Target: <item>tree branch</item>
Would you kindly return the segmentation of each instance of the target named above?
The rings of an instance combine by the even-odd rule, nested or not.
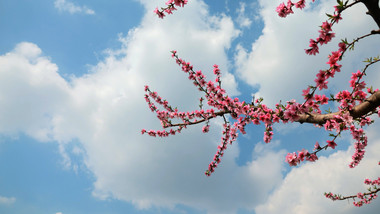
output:
[[[374,194],[375,194],[380,191],[380,189],[375,189],[375,190],[365,193],[363,193],[363,196]],[[353,199],[358,197],[357,195],[353,195],[351,196],[347,196],[336,199],[339,200],[344,200],[352,198]]]
[[[368,10],[367,14],[371,16],[374,20],[380,29],[380,15],[379,0],[361,0],[362,3],[366,6]]]
[[[376,107],[380,106],[380,91],[377,91],[369,97],[362,103],[354,107],[350,112],[350,114],[354,119],[362,116],[376,109]],[[323,125],[326,121],[334,118],[334,116],[339,114],[339,112],[333,112],[335,113],[323,114],[304,114],[300,115],[300,118],[295,122],[305,123],[309,123],[318,124]]]
[[[370,112],[375,110],[379,105],[380,107],[380,91],[377,91],[366,99],[364,102],[356,106],[350,111],[350,115],[355,119],[365,115]],[[321,114],[315,114],[311,113],[305,114],[301,114],[298,120],[295,120],[295,122],[304,123],[309,123],[322,125],[322,124],[326,123],[327,120],[333,119],[335,115],[339,115],[339,112],[333,112],[335,113]],[[189,121],[186,123],[181,123],[168,125],[168,127],[185,126],[198,124],[206,121],[218,116],[222,116],[226,114],[230,114],[232,112],[228,110],[224,110],[222,111],[216,112],[214,113],[215,117],[211,116],[200,120],[193,121]]]
[[[229,114],[232,112],[228,110],[224,110],[222,111],[216,112],[214,113],[215,117],[214,116],[210,116],[206,118],[200,120],[192,121],[188,121],[185,123],[169,124],[164,128],[172,127],[181,126],[185,126],[198,124],[203,122],[207,122],[206,121],[216,117],[219,116],[224,116],[225,114]]]

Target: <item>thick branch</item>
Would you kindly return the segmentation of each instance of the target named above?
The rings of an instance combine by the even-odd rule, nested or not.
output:
[[[380,107],[380,91],[377,91],[366,99],[364,102],[354,107],[350,112],[350,114],[353,118],[354,119],[365,115],[370,112],[375,110],[379,105]],[[305,123],[319,124],[321,125],[325,123],[326,121],[334,118],[334,116],[339,114],[339,112],[333,112],[335,113],[323,114],[310,114],[312,113],[298,115],[301,117],[297,120],[294,122]],[[168,125],[168,127],[185,126],[189,125],[193,125],[201,123],[211,119],[217,116],[222,116],[226,114],[231,114],[231,111],[227,110],[222,110],[224,111],[215,112],[215,116],[211,116],[200,120],[193,121],[193,122],[189,121],[186,123],[181,123]]]
[[[375,110],[377,108],[376,107],[380,106],[380,91],[377,91],[369,97],[362,103],[354,107],[350,112],[350,114],[354,119],[365,115],[370,112]],[[323,124],[329,119],[333,119],[334,115],[338,115],[340,113],[338,112],[333,112],[335,113],[323,114],[304,114],[300,115],[300,117],[296,122],[304,123]]]
[[[374,20],[380,29],[380,15],[379,0],[361,0],[362,3],[366,6],[368,10],[367,14],[371,16]]]
[[[364,102],[354,107],[350,112],[350,114],[354,119],[365,115],[370,112],[375,110],[379,105],[380,107],[380,91],[377,91],[366,99]],[[335,113],[323,114],[301,114],[299,119],[294,122],[305,123],[319,124],[321,125],[325,123],[326,121],[334,118],[334,116],[339,114],[339,112],[333,112]],[[214,117],[209,117],[204,119],[203,119],[192,122],[176,124],[172,124],[167,127],[170,127],[180,126],[187,125],[193,125],[204,122],[213,118]],[[230,114],[232,112],[228,110],[224,110],[224,111],[215,112],[215,116],[222,116],[226,114]]]

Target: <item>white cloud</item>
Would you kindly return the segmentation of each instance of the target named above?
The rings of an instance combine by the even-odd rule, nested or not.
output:
[[[10,205],[11,204],[15,203],[16,199],[15,197],[8,197],[0,196],[0,204]]]
[[[29,43],[21,43],[12,51],[0,57],[0,80],[2,80],[0,95],[2,108],[0,112],[1,119],[0,130],[2,134],[14,135],[22,132],[42,141],[57,141],[66,166],[77,170],[77,165],[71,162],[71,155],[83,155],[84,162],[96,178],[93,195],[100,198],[114,198],[130,202],[142,209],[155,206],[175,209],[175,204],[181,204],[212,213],[233,213],[239,208],[253,209],[281,180],[284,151],[274,152],[270,150],[264,154],[255,154],[256,160],[242,167],[236,166],[235,159],[239,153],[236,145],[231,145],[224,157],[223,161],[214,176],[208,178],[203,174],[216,150],[221,134],[220,125],[213,125],[209,134],[202,134],[199,127],[190,128],[180,135],[164,139],[157,139],[139,134],[142,128],[159,128],[159,123],[154,115],[149,110],[143,98],[144,84],[149,85],[182,111],[197,109],[199,94],[170,56],[170,50],[176,49],[182,58],[192,61],[197,70],[202,69],[209,78],[213,79],[212,68],[213,64],[219,64],[225,81],[223,85],[230,94],[238,94],[235,78],[228,71],[229,64],[225,50],[230,48],[231,41],[239,34],[230,18],[223,16],[209,16],[204,2],[194,1],[174,16],[168,17],[163,21],[154,16],[152,2],[146,1],[147,13],[140,26],[130,31],[126,37],[121,37],[122,48],[118,50],[108,50],[109,55],[86,75],[66,81],[59,75],[57,66],[47,58],[42,56],[42,52],[36,45]],[[81,143],[79,150],[72,146],[73,141]]]
[[[79,6],[69,1],[63,0],[56,0],[54,3],[55,9],[56,7],[59,11],[68,12],[71,14],[80,13],[82,13],[90,15],[94,15],[95,13],[95,11],[91,9],[90,9],[86,6]]]
[[[22,131],[39,140],[46,141],[50,139],[52,117],[67,101],[67,97],[68,85],[65,81],[57,72],[58,68],[55,64],[51,63],[49,59],[40,55],[43,52],[34,44],[24,42],[17,45],[13,51],[0,57],[0,100],[2,108],[0,112],[0,120],[1,118],[0,129],[1,133],[9,135],[16,135]]]
[[[240,28],[246,27],[249,28],[251,26],[252,22],[247,16],[245,13],[246,3],[242,2],[239,2],[240,7],[236,11],[238,14],[236,22],[239,24]]]

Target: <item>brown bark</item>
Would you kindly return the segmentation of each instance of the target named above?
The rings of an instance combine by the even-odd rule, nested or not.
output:
[[[379,0],[362,0],[359,2],[361,2],[366,6],[368,10],[367,14],[371,16],[374,20],[380,29],[380,15]]]
[[[350,114],[354,119],[365,115],[370,112],[375,110],[377,108],[376,107],[380,106],[380,91],[377,91],[366,99],[364,102],[354,107],[350,112]],[[320,125],[324,124],[327,120],[332,119],[333,119],[334,115],[338,115],[340,113],[338,112],[333,112],[335,113],[323,114],[304,114],[300,115],[300,118],[296,121],[302,123],[307,123],[320,124]]]

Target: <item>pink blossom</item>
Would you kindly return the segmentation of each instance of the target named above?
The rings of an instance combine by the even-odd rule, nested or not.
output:
[[[307,89],[302,90],[303,94],[302,92],[302,96],[304,96],[305,97],[309,95],[310,90],[309,86]]]
[[[296,9],[297,8],[303,9],[305,6],[305,0],[302,0],[298,1],[295,5]]]
[[[320,34],[318,39],[317,40],[321,45],[324,44],[326,44],[331,41],[334,36],[335,38],[335,33],[329,33],[325,31],[320,31]]]
[[[166,15],[162,12],[158,10],[158,9],[157,7],[154,11],[154,13],[156,13],[159,17],[159,18],[163,19],[165,16]]]
[[[310,155],[306,157],[306,161],[307,160],[311,162],[315,162],[314,161],[318,160],[318,158],[316,154],[313,153],[311,154]]]
[[[209,130],[209,125],[207,125],[202,128],[203,133],[207,133]]]
[[[300,161],[297,156],[295,152],[291,153],[288,153],[286,157],[286,162],[288,162],[290,166],[296,166]]]
[[[314,147],[314,151],[318,150],[322,149],[321,148],[318,142],[317,141]]]
[[[339,45],[340,50],[339,48],[340,53],[341,52],[344,52],[345,51],[347,47],[345,43],[344,42],[340,42]]]
[[[338,21],[342,19],[341,14],[342,13],[337,13],[339,14],[334,14],[333,18],[333,22],[334,20],[336,23],[340,22]]]
[[[321,105],[328,104],[328,98],[324,95],[315,95],[314,98],[318,103],[319,101]]]
[[[151,129],[148,133],[148,135],[155,137],[156,137],[156,132],[152,130]]]
[[[273,133],[272,131],[268,131],[264,132],[264,141],[265,143],[269,143],[272,139]]]
[[[336,149],[334,148],[338,145],[333,141],[331,141],[327,140],[328,146],[332,148],[332,149]]]
[[[318,43],[315,40],[311,39],[310,38],[310,43],[309,45],[310,49],[307,49],[305,50],[306,54],[311,55],[317,55],[315,54],[319,53]]]
[[[305,157],[311,156],[310,155],[310,154],[307,150],[303,149],[303,150],[298,152],[298,158],[300,161],[304,161]]]
[[[364,197],[363,193],[360,193],[360,191],[357,195],[358,198],[363,199]]]
[[[321,27],[323,31],[324,31],[328,32],[332,30],[332,24],[326,21],[324,22],[323,22]]]
[[[177,6],[184,7],[184,5],[186,5],[188,1],[189,0],[174,0],[174,4]]]
[[[276,11],[280,17],[284,17],[283,18],[292,13],[293,13],[292,9],[293,3],[289,0],[288,0],[287,5],[286,7],[284,3],[281,3],[276,9]]]

